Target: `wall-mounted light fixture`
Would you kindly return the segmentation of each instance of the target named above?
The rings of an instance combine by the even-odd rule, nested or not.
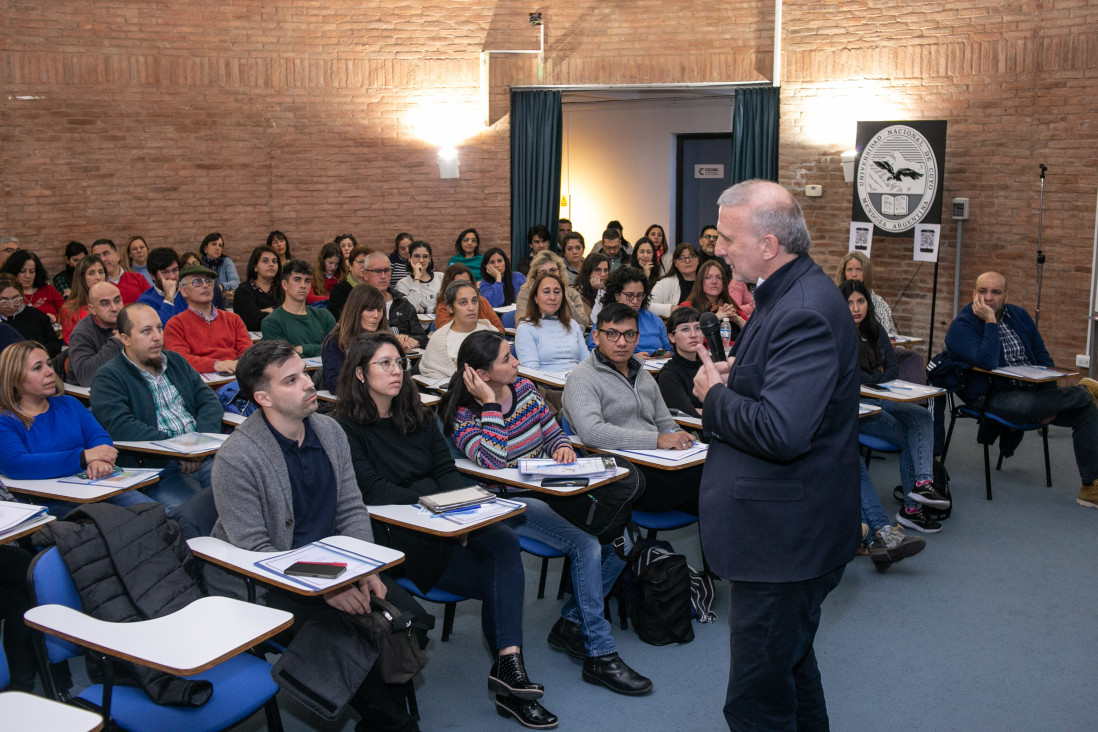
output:
[[[440,178],[445,179],[455,179],[460,177],[458,154],[457,148],[451,147],[446,147],[439,150],[438,157],[438,162],[440,173]]]
[[[854,171],[857,154],[857,150],[849,150],[841,154],[841,158],[844,177],[844,181],[849,183],[854,181]]]

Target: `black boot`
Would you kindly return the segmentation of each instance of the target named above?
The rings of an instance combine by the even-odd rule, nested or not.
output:
[[[495,697],[495,701],[497,712],[502,718],[513,717],[526,727],[536,729],[547,729],[556,727],[558,723],[558,718],[542,706],[539,702],[532,700],[525,700],[510,696],[500,694]]]
[[[569,621],[562,617],[557,620],[548,637],[548,643],[553,649],[567,653],[571,657],[581,660],[587,658],[581,624]]]
[[[594,684],[600,684],[617,693],[627,695],[640,695],[648,693],[654,686],[649,679],[634,671],[621,660],[617,653],[612,653],[604,656],[587,658],[582,669],[582,677],[584,681]]]
[[[524,700],[531,700],[541,698],[544,692],[544,686],[531,682],[525,669],[521,650],[515,653],[499,656],[491,669],[488,681],[489,690],[494,693],[502,695],[512,695]]]

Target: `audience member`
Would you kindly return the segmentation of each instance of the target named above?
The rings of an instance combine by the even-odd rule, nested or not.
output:
[[[0,266],[2,266],[10,256],[21,248],[17,238],[10,236],[0,236]]]
[[[263,321],[282,302],[282,268],[277,255],[270,247],[260,246],[253,249],[246,270],[246,281],[239,287],[234,295],[233,310],[241,317],[249,331],[260,331]]]
[[[76,324],[87,315],[88,294],[91,286],[106,279],[105,270],[101,259],[94,255],[87,255],[79,260],[75,268],[69,299],[65,302],[60,311],[60,320],[62,328],[62,339],[68,344],[72,330]]]
[[[398,342],[391,335],[379,334],[354,341],[339,382],[336,416],[348,437],[355,475],[364,501],[369,505],[414,503],[423,495],[470,486],[473,481],[457,471],[444,438],[431,412],[423,405],[407,372],[409,362]],[[386,534],[385,543],[405,553],[405,562],[396,568],[424,592],[434,588],[482,600],[481,618],[484,637],[494,658],[487,684],[496,695],[496,706],[502,716],[515,716],[523,725],[541,728],[556,725],[556,718],[536,701],[543,695],[544,687],[529,680],[524,666],[522,648],[522,622],[524,575],[517,536],[507,524],[497,523],[466,534],[460,543],[393,526]]]
[[[59,312],[64,303],[64,298],[48,281],[47,273],[37,255],[27,250],[20,250],[12,255],[0,269],[0,273],[10,274],[16,279],[26,304],[37,309],[47,315],[52,323],[58,322]]]
[[[716,256],[715,251],[715,246],[719,237],[717,229],[715,225],[704,225],[699,235],[698,247],[699,259],[702,264],[708,261],[716,261],[721,265],[725,272],[727,278],[731,280],[731,267],[721,258]]]
[[[922,537],[905,535],[900,526],[894,525],[888,521],[864,461],[859,460],[860,476],[861,512],[863,531],[863,549],[858,553],[868,555],[878,571],[884,572],[894,563],[919,553],[925,548],[926,541]]]
[[[631,267],[625,267],[611,273],[607,280],[603,294],[598,305],[591,315],[597,319],[600,308],[613,303],[625,304],[633,309],[637,316],[639,337],[636,341],[635,354],[642,359],[672,349],[663,321],[648,308],[649,294],[647,281],[641,272]],[[595,348],[594,329],[588,340],[589,347]]]
[[[458,280],[451,283],[445,293],[446,306],[453,315],[453,319],[432,333],[428,342],[420,363],[420,374],[430,379],[449,379],[455,371],[458,350],[461,344],[470,333],[480,330],[488,330],[492,328],[491,324],[486,320],[479,318],[479,295],[477,289],[470,283]]]
[[[875,292],[874,285],[873,267],[869,257],[859,251],[851,251],[841,259],[838,268],[836,278],[839,284],[846,280],[855,280],[863,282],[870,293],[877,320],[881,327],[885,329],[887,335],[896,335],[897,331],[893,319],[891,310],[886,301]]]
[[[435,305],[435,316],[434,325],[436,330],[452,321],[453,316],[445,301],[445,294],[451,283],[455,281],[474,282],[471,270],[463,264],[453,264],[448,266],[443,275]],[[478,298],[478,319],[487,320],[501,333],[507,332],[498,315],[485,298]]]
[[[404,348],[425,347],[427,340],[427,334],[420,323],[415,307],[404,297],[391,288],[391,266],[386,256],[380,252],[374,252],[368,255],[365,271],[365,282],[372,285],[382,292],[386,299],[386,313],[390,327]]]
[[[698,268],[698,255],[692,244],[682,242],[674,249],[673,270],[664,276],[651,287],[651,311],[661,317],[669,316],[672,310],[685,300],[693,288]]]
[[[542,274],[552,274],[563,278],[564,266],[564,260],[554,252],[547,250],[535,256],[531,263],[531,279]],[[590,327],[591,322],[587,315],[587,311],[580,293],[572,287],[566,287],[564,297],[569,305],[571,317],[575,320],[584,328]],[[516,322],[525,318],[527,314],[532,290],[532,283],[528,280],[519,290],[516,296]]]
[[[107,282],[101,282],[93,285],[89,293],[88,312],[90,317],[85,317],[73,328],[69,344],[66,380],[83,387],[90,386],[98,369],[122,351],[122,342],[117,336],[117,317],[123,306],[120,293],[117,287]]]
[[[328,310],[337,320],[341,317],[342,309],[353,288],[366,282],[366,270],[371,252],[369,248],[363,245],[357,245],[350,253],[350,259],[347,273],[344,279],[333,287],[329,292],[329,298],[326,306]]]
[[[313,266],[313,272],[312,287],[307,297],[307,303],[325,301],[329,298],[332,291],[346,276],[347,270],[341,250],[335,242],[328,242],[321,247]]]
[[[388,256],[392,269],[392,281],[398,283],[411,273],[410,262],[410,248],[415,239],[407,232],[402,232],[395,237],[394,246],[393,250]]]
[[[336,326],[336,320],[328,311],[322,308],[308,306],[306,302],[307,295],[311,287],[312,269],[304,260],[292,259],[285,264],[282,271],[282,287],[284,295],[282,304],[263,320],[261,328],[264,339],[284,340],[290,342],[301,355],[306,358],[319,356],[325,336]]]
[[[526,280],[525,276],[516,272],[512,272],[511,263],[501,248],[493,247],[485,253],[482,268],[483,278],[479,284],[481,295],[495,308],[503,307],[514,304],[516,294]]]
[[[960,392],[962,400],[978,409],[986,409],[1008,420],[1020,423],[1043,422],[1072,428],[1074,452],[1082,486],[1076,499],[1080,505],[1098,508],[1098,409],[1094,406],[1098,396],[1098,383],[1084,378],[1079,386],[1059,387],[1053,382],[1034,385],[970,371]],[[1054,365],[1034,322],[1023,307],[1007,303],[1007,283],[1004,275],[991,271],[978,276],[973,293],[973,303],[963,308],[948,329],[945,342],[947,351],[953,358],[987,372],[1000,367],[1031,365],[1050,367]],[[1012,453],[1014,448],[1008,447],[1004,454]]]
[[[0,353],[9,346],[13,344],[24,340],[21,334],[9,325],[5,323],[0,323]]]
[[[213,303],[214,271],[201,265],[189,265],[180,272],[180,291],[187,304],[187,309],[171,318],[164,327],[164,348],[179,354],[199,373],[211,373],[234,374],[238,357],[253,344],[241,317],[232,312],[216,308]]]
[[[482,280],[482,256],[480,252],[480,244],[479,235],[475,229],[470,228],[462,231],[458,236],[455,243],[455,255],[451,257],[447,264],[448,266],[456,263],[463,264],[469,268],[475,281]]]
[[[269,233],[266,242],[266,246],[272,249],[278,257],[280,266],[284,267],[293,257],[290,251],[290,246],[287,238],[285,234],[278,230],[274,230]]]
[[[692,417],[701,417],[702,403],[693,393],[694,379],[701,364],[697,354],[698,347],[705,342],[700,326],[700,313],[692,307],[685,306],[676,309],[667,320],[666,330],[673,347],[673,354],[656,378],[662,396],[667,407]]]
[[[390,332],[385,310],[385,296],[374,286],[367,284],[360,284],[352,290],[336,327],[325,339],[322,349],[322,382],[326,390],[335,393],[346,354],[353,342],[361,335]]]
[[[212,535],[246,551],[284,552],[336,534],[370,542],[374,540],[368,513],[355,483],[346,437],[333,419],[317,414],[317,394],[301,360],[288,342],[263,340],[243,355],[237,372],[242,394],[260,408],[230,435],[216,456],[214,498],[219,516]],[[363,718],[362,728],[413,732],[419,728],[403,706],[405,689],[383,684],[377,664],[366,673],[357,634],[347,638],[337,628],[346,627],[336,614],[358,615],[370,612],[371,596],[392,598],[394,588],[385,585],[380,575],[371,575],[317,597],[306,597],[274,587],[264,588],[258,602],[294,613],[294,632],[314,640],[331,634],[331,646],[315,648],[322,671],[319,678],[302,678],[302,687],[325,686],[316,694],[327,700],[335,685],[347,687],[351,707]],[[206,579],[212,593],[245,598],[246,589],[239,577],[207,569]]]
[[[692,307],[700,312],[712,312],[720,320],[728,319],[732,330],[731,340],[735,340],[746,323],[746,319],[738,310],[729,292],[729,284],[725,271],[716,260],[709,260],[701,265],[698,269],[694,284],[686,300],[682,305]]]
[[[650,284],[653,284],[664,276],[665,272],[657,258],[655,246],[647,238],[642,238],[634,244],[630,265],[644,273]]]
[[[141,236],[132,236],[127,243],[126,250],[126,258],[128,265],[128,269],[144,277],[150,287],[154,284],[152,277],[148,270],[147,263],[148,254],[150,250],[145,239]]]
[[[444,432],[467,458],[480,466],[492,469],[515,467],[521,459],[551,458],[558,463],[573,463],[577,457],[568,439],[532,383],[518,376],[518,362],[511,353],[510,344],[496,332],[487,331],[469,336],[459,350],[457,369],[439,409]],[[568,556],[574,592],[548,636],[550,646],[584,662],[581,678],[621,694],[636,695],[650,692],[653,682],[629,668],[617,653],[610,625],[603,612],[603,598],[608,595],[626,563],[611,543],[600,544],[598,538],[569,522],[536,496],[528,494],[514,497],[528,507],[515,530],[521,535],[549,545]],[[553,280],[559,288],[564,286],[557,275],[539,277]],[[626,480],[638,480],[632,474]]]
[[[643,239],[648,240],[655,247],[655,261],[658,262],[660,270],[664,273],[669,272],[672,266],[672,248],[662,226],[656,224],[652,224],[647,228]],[[634,255],[636,248],[636,244],[634,244]]]
[[[532,259],[538,254],[549,249],[551,237],[549,230],[546,226],[538,224],[530,227],[527,233],[527,241],[530,251],[523,257],[519,261],[515,267],[515,271],[528,278]]]
[[[605,283],[610,273],[610,265],[605,255],[596,252],[589,255],[585,258],[582,267],[573,287],[580,295],[583,305],[583,311],[589,322],[594,322],[593,309],[600,300]]]
[[[117,286],[126,305],[137,301],[141,294],[151,287],[143,276],[134,272],[128,272],[122,267],[117,246],[111,239],[96,239],[91,246],[91,254],[98,256],[101,260],[104,267],[107,281]]]
[[[525,315],[516,327],[515,346],[519,362],[526,367],[554,372],[568,372],[588,355],[583,328],[571,315],[571,307],[564,294],[569,289],[564,284],[561,275],[554,273],[536,274],[530,289],[535,293]]]
[[[615,271],[623,266],[628,266],[631,254],[631,249],[626,248],[623,243],[620,230],[614,228],[607,228],[603,233],[601,241],[595,247],[594,252],[602,254],[607,258],[611,271]]]
[[[18,282],[13,275],[5,273],[0,275],[0,322],[8,324],[21,334],[24,339],[41,343],[49,353],[51,358],[61,351],[63,345],[54,328],[51,320],[45,313],[27,304]],[[25,251],[21,250],[10,258],[9,262]]]
[[[679,428],[665,405],[656,382],[634,355],[634,347],[639,335],[636,309],[613,301],[600,311],[594,331],[595,350],[569,374],[563,393],[563,413],[577,436],[586,446],[608,449],[686,449],[694,444],[693,437]],[[637,469],[645,476],[645,493],[635,505],[636,509],[655,512],[677,509],[698,516],[698,491],[702,473],[702,465],[672,472],[638,465]],[[628,268],[637,278],[643,277],[639,271]]]
[[[75,268],[79,261],[88,254],[86,247],[81,242],[70,241],[63,252],[66,264],[64,268],[53,277],[53,284],[66,300],[70,298],[72,285],[75,275]]]
[[[562,243],[568,234],[572,233],[572,222],[566,218],[560,218],[558,221],[558,243]]]
[[[409,301],[417,313],[433,314],[444,274],[433,270],[433,254],[430,244],[424,241],[415,241],[408,248],[408,258],[410,274],[398,280],[395,279],[395,268],[393,279],[396,283],[395,290]]]
[[[333,240],[338,246],[343,257],[345,271],[349,270],[350,264],[350,255],[352,250],[358,246],[357,240],[351,233],[337,235]]]
[[[167,247],[152,249],[148,258],[148,268],[153,277],[154,284],[139,297],[137,301],[156,310],[164,325],[171,318],[187,309],[186,302],[179,290],[179,277],[182,266],[181,261],[175,250]]]
[[[233,260],[224,254],[225,243],[222,236],[215,232],[206,235],[200,245],[201,264],[214,272],[216,276],[216,283],[225,295],[231,297],[233,292],[240,286],[240,279]]]
[[[582,235],[577,232],[570,232],[564,238],[561,245],[567,274],[570,286],[574,286],[583,266],[585,246]]]

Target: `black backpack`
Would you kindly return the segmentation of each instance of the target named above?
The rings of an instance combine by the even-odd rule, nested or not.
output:
[[[685,557],[660,546],[647,546],[634,557],[630,566],[636,579],[629,597],[629,612],[635,630],[641,640],[652,645],[667,645],[673,643],[686,643],[695,639],[691,620],[693,612],[690,571]]]

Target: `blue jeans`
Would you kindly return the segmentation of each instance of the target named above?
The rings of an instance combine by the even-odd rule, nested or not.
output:
[[[171,460],[161,472],[157,483],[142,490],[143,494],[162,504],[170,518],[175,509],[185,503],[198,491],[210,488],[213,458],[203,459],[199,470],[188,474],[181,473],[178,460]]]
[[[890,524],[881,504],[875,488],[872,482],[865,464],[864,460],[859,459],[861,500],[861,511],[862,521],[869,526],[869,532],[864,543],[871,543],[876,532]]]
[[[517,520],[516,530],[519,535],[538,540],[564,553],[572,563],[570,573],[574,592],[562,609],[561,617],[582,626],[588,658],[602,656],[617,652],[611,632],[611,623],[603,616],[604,598],[613,586],[626,563],[614,552],[612,545],[600,545],[597,537],[577,527],[562,517],[543,501],[536,498],[521,497],[515,499],[525,504],[527,509]]]
[[[922,505],[908,497],[916,482],[933,479],[933,421],[931,413],[924,407],[909,403],[880,400],[870,400],[882,408],[882,412],[861,420],[860,432],[887,441],[900,448],[900,467],[902,487],[905,496],[904,505],[914,510]]]

